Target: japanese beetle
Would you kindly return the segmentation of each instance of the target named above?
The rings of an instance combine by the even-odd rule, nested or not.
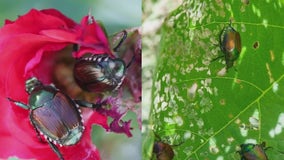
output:
[[[154,133],[156,138],[154,139],[156,139],[154,143],[153,150],[154,155],[156,156],[156,160],[171,160],[173,159],[175,155],[174,152],[173,147],[175,147],[179,146],[185,142],[182,141],[178,144],[171,144],[173,145],[164,142],[162,141],[160,136],[158,134]]]
[[[172,146],[166,143],[162,142],[155,142],[153,148],[153,153],[156,154],[156,159],[159,160],[172,160],[174,157],[174,152]]]
[[[121,85],[125,77],[126,70],[134,59],[134,53],[132,59],[127,66],[122,59],[118,58],[113,58],[106,54],[92,54],[90,55],[86,55],[76,60],[73,71],[74,78],[77,83],[82,89],[92,92],[100,92],[117,90]],[[127,36],[127,32],[123,30],[123,37],[118,44],[113,50],[116,52]]]
[[[113,59],[106,54],[101,54],[97,55],[92,55],[85,57],[83,57],[76,61],[73,72],[74,72],[74,77],[78,85],[83,89],[89,91],[95,92],[99,92],[110,91],[118,89],[122,83],[124,78],[125,78],[126,66],[123,60],[122,60],[118,58]]]
[[[232,23],[230,20],[230,24],[228,26],[224,27],[219,36],[219,44],[220,48],[223,53],[224,54],[212,60],[213,61],[214,61],[220,58],[224,57],[226,62],[226,68],[227,70],[233,66],[235,61],[237,60],[241,52],[242,47],[241,44],[241,40],[239,32],[238,32],[232,27]]]
[[[268,160],[268,158],[265,152],[269,147],[265,147],[265,142],[260,143],[262,144],[251,144],[253,143],[242,144],[240,145],[241,149],[240,151],[236,151],[240,154],[241,157],[241,160]]]
[[[56,153],[60,160],[64,159],[57,146],[55,145],[64,146],[68,146],[76,144],[81,138],[83,133],[84,128],[79,106],[94,108],[99,107],[103,104],[94,104],[79,100],[73,100],[67,95],[58,90],[55,86],[51,85],[43,85],[37,78],[33,77],[26,81],[26,90],[29,95],[28,104],[25,104],[21,102],[8,98],[8,100],[12,102],[16,105],[22,108],[30,111],[30,116],[29,114],[30,121],[37,133],[38,139],[39,137],[41,141],[41,136],[42,134],[54,152]]]

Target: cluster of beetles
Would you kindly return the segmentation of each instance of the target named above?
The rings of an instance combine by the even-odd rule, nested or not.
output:
[[[64,159],[57,146],[68,146],[76,144],[81,139],[84,129],[80,108],[80,107],[97,108],[101,107],[104,102],[98,103],[96,104],[81,100],[76,100],[72,99],[66,94],[57,89],[53,84],[47,85],[43,84],[40,80],[35,77],[32,77],[25,82],[26,91],[29,95],[28,104],[27,104],[8,98],[9,101],[22,108],[30,111],[30,122],[34,127],[38,137],[41,139],[41,135],[45,138],[47,142],[55,153],[56,153],[60,160]],[[126,70],[130,65],[134,57],[134,56],[127,66],[121,58],[113,58],[106,54],[90,54],[77,59],[73,70],[75,82],[83,89],[92,92],[99,92],[110,91],[118,89],[121,85],[125,76]],[[223,53],[224,54],[212,60],[212,62],[220,58],[224,58],[226,63],[226,69],[233,67],[234,63],[238,58],[241,52],[241,41],[240,34],[232,27],[231,23],[220,32],[219,41],[220,48]],[[237,151],[240,155],[242,160],[269,160],[265,152],[268,147],[266,149],[264,143],[260,144],[251,144],[249,143],[240,145],[241,150]],[[156,160],[171,160],[175,156],[171,145],[161,142],[155,142],[153,151],[156,155]],[[114,49],[117,50],[127,36],[127,32],[123,30],[124,36]]]
[[[213,59],[211,62],[221,58],[224,58],[226,63],[226,72],[230,68],[234,66],[234,63],[238,58],[241,52],[242,47],[241,44],[241,38],[239,32],[236,31],[232,26],[232,22],[230,21],[229,25],[223,28],[223,29],[220,33],[219,38],[219,42],[220,50],[221,50],[223,54]],[[241,144],[240,146],[240,150],[236,152],[240,155],[241,159],[242,160],[269,160],[265,152],[268,149],[272,147],[267,147],[265,146],[265,142],[260,143],[262,144],[255,144],[251,143]],[[174,156],[173,146],[167,143],[161,141],[157,141],[154,143],[153,150],[154,155],[155,153],[155,158],[158,160],[171,160],[175,157]]]
[[[63,156],[60,152],[57,146],[68,146],[73,145],[79,142],[82,136],[84,129],[80,107],[97,108],[101,107],[106,102],[101,102],[96,104],[81,100],[75,100],[70,97],[58,89],[52,84],[48,85],[44,84],[36,77],[32,77],[25,82],[26,91],[29,95],[27,104],[17,101],[9,97],[7,99],[16,105],[22,108],[30,111],[30,116],[29,114],[30,121],[36,131],[38,138],[42,141],[43,136],[54,152],[56,153],[60,160],[64,160]],[[127,66],[121,58],[113,58],[106,54],[88,54],[76,60],[73,70],[75,80],[80,87],[88,91],[100,93],[107,91],[112,91],[118,89],[121,85],[126,74],[126,70],[130,65],[134,58],[134,53],[132,59]],[[123,36],[120,41],[114,49],[115,52],[127,37],[127,32],[123,30]]]
[[[214,61],[217,59],[224,57],[225,58],[226,66],[226,70],[227,70],[233,66],[235,61],[237,60],[241,52],[242,47],[241,44],[241,38],[239,32],[238,32],[232,27],[232,23],[230,20],[230,24],[228,26],[224,27],[220,34],[219,39],[219,43],[220,49],[222,52],[224,54],[212,60]],[[269,147],[265,147],[265,142],[260,143],[262,144],[255,144],[249,143],[240,145],[240,151],[236,152],[240,154],[242,160],[268,160],[268,158],[265,152]]]

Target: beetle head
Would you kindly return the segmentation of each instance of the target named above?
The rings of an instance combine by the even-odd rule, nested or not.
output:
[[[26,88],[26,92],[30,94],[37,86],[42,86],[42,84],[37,78],[33,77],[27,80],[26,81],[26,85],[25,83]]]

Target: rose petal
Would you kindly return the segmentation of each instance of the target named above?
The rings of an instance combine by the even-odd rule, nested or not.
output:
[[[80,50],[72,52],[75,58],[80,57],[86,53],[97,54],[105,53],[114,57],[109,47],[108,41],[106,36],[102,29],[96,22],[92,16],[84,16],[80,24],[76,23],[55,9],[50,9],[39,11],[33,8],[31,11],[14,21],[6,20],[5,24],[0,31],[0,58],[1,70],[6,72],[0,72],[0,115],[1,113],[0,121],[1,125],[0,132],[0,158],[7,158],[10,156],[16,156],[20,158],[53,159],[58,158],[47,143],[40,142],[34,129],[30,122],[29,115],[30,111],[21,108],[9,102],[6,98],[8,97],[20,102],[27,103],[28,95],[25,90],[25,81],[32,76],[36,77],[45,84],[51,84],[53,68],[56,61],[56,56],[62,52],[71,56],[71,49],[65,50],[70,46],[75,44],[79,45]],[[128,110],[120,107],[117,99],[108,98],[107,103],[111,105],[111,109],[96,109],[95,111],[89,110],[84,116],[86,130],[85,130],[81,140],[74,146],[65,146],[59,149],[65,159],[75,160],[76,159],[101,159],[98,151],[91,141],[91,124],[97,124],[109,131],[126,134],[128,136],[132,136],[130,131],[132,128],[130,127],[131,121],[122,122],[122,118]],[[114,120],[108,125],[108,117],[110,117]]]
[[[86,121],[86,126],[91,126],[92,124],[96,124],[101,126],[107,130],[109,130],[109,126],[107,122],[107,116],[104,115],[99,112],[95,111],[93,112],[89,112],[83,116],[85,121]],[[87,128],[86,130],[86,134],[91,134],[91,128]]]
[[[92,16],[85,16],[81,21],[81,27],[82,25],[81,31],[81,35],[79,38],[81,41],[94,43],[98,43],[98,42],[103,44],[106,49],[107,52],[105,53],[111,53],[110,48],[109,50],[109,45],[108,40],[106,36],[104,31],[102,29],[100,25],[98,25],[98,24]]]
[[[67,17],[57,10],[55,9],[46,9],[39,11],[45,14],[51,15],[57,17],[65,22],[68,27],[68,28],[72,28],[77,26],[78,24],[71,19]]]
[[[58,17],[52,15],[46,14],[40,11],[33,9],[32,9],[25,15],[19,17],[14,23],[10,24],[9,23],[2,28],[0,34],[3,35],[13,35],[21,33],[29,33],[38,34],[41,30],[48,29],[64,29],[68,30],[69,28],[68,24],[63,20]]]
[[[1,116],[0,121],[1,125],[0,132],[1,137],[0,142],[0,159],[3,158],[7,159],[10,156],[16,156],[20,158],[53,159],[57,159],[57,155],[53,151],[47,143],[40,142],[34,129],[29,120],[29,111],[11,104],[6,98],[7,97],[26,103],[28,95],[25,91],[25,82],[29,77],[34,76],[38,77],[45,84],[49,84],[52,78],[51,73],[55,55],[64,48],[71,43],[67,41],[68,37],[64,39],[44,35],[42,31],[47,30],[62,30],[75,35],[74,38],[79,34],[75,31],[80,27],[71,20],[65,17],[60,12],[53,10],[38,11],[33,9],[25,15],[21,16],[15,21],[6,21],[6,25],[0,29],[0,57],[1,69],[6,71],[0,73],[0,100],[1,108],[0,112]],[[59,149],[66,159],[100,159],[98,150],[92,145],[90,136],[91,130],[91,125],[88,126],[81,140],[78,144],[70,147],[63,147]],[[92,122],[96,122],[108,129],[107,121],[107,117],[103,116],[96,114],[97,119]]]
[[[8,97],[13,97],[13,98],[22,100],[28,96],[25,92],[25,81],[30,77],[25,77],[25,67],[29,62],[34,63],[34,65],[39,63],[39,61],[35,62],[30,62],[30,61],[35,55],[39,49],[45,46],[45,44],[51,44],[56,42],[56,40],[41,36],[37,35],[29,34],[21,34],[12,38],[0,39],[0,50],[1,54],[0,59],[0,64],[2,65],[1,69],[5,70],[5,72],[0,72],[0,78],[2,82],[4,91],[3,89],[0,93]],[[45,73],[49,73],[51,69],[45,71]],[[19,44],[17,45],[4,45],[6,44]],[[46,77],[52,77],[46,74],[45,78]],[[14,56],[11,56],[11,52],[12,54]]]
[[[96,110],[99,112],[99,113],[112,118],[113,119],[111,123],[110,124],[110,131],[112,131],[116,133],[123,133],[127,135],[129,137],[133,136],[132,135],[130,130],[132,130],[131,125],[131,121],[124,122],[122,119],[126,113],[127,113],[128,109],[122,108],[119,104],[119,102],[117,98],[109,97],[104,102],[112,107],[109,109],[100,108]]]

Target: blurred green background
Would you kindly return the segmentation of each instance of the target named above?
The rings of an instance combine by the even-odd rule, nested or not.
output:
[[[82,17],[88,14],[89,10],[91,10],[91,14],[98,20],[103,23],[109,36],[124,29],[134,27],[138,27],[141,25],[142,9],[142,4],[141,0],[123,0],[119,1],[107,0],[86,0],[82,1],[74,0],[63,0],[59,1],[55,0],[44,1],[34,0],[25,1],[15,0],[2,0],[0,3],[0,25],[2,27],[5,19],[15,20],[18,16],[27,13],[31,8],[42,9],[53,8],[57,9],[70,18],[79,23]],[[126,159],[137,160],[141,159],[141,133],[137,123],[136,116],[134,113],[128,113],[124,118],[125,120],[132,119],[133,134],[133,138],[127,138],[126,136],[121,134],[107,133],[100,127],[94,126],[93,135],[93,140],[100,152],[102,160],[122,160]]]
[[[82,1],[74,0],[63,0],[59,1],[55,0],[44,1],[32,0],[27,1],[13,0],[2,0],[0,3],[0,25],[2,26],[5,19],[10,19],[15,20],[19,14],[20,15],[27,13],[31,8],[42,9],[50,8],[54,8],[59,10],[66,15],[79,23],[83,16],[87,15],[90,9],[96,20],[102,21],[105,26],[107,30],[110,34],[121,30],[127,28],[140,26],[141,24],[142,11],[141,8],[141,0],[123,0],[119,1],[107,0],[86,0]]]

